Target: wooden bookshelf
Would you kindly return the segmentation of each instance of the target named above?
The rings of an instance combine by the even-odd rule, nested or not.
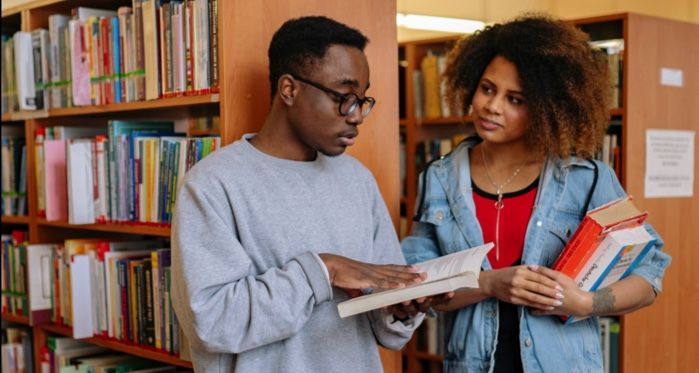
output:
[[[176,356],[156,350],[150,347],[128,344],[104,337],[93,337],[82,339],[87,342],[113,350],[140,357],[186,368],[192,368],[192,363],[181,359]],[[72,337],[73,333],[71,327],[62,325],[52,324],[44,324],[37,327],[43,331],[64,336]]]
[[[29,216],[9,215],[4,215],[0,217],[0,221],[5,224],[29,224],[30,220]]]
[[[52,117],[73,116],[89,115],[111,113],[115,113],[127,111],[139,111],[150,110],[169,109],[179,107],[187,107],[195,105],[210,104],[215,104],[219,102],[219,94],[207,94],[205,95],[185,96],[169,98],[163,98],[155,100],[93,106],[52,109],[48,110],[48,116]]]
[[[589,34],[593,40],[624,39],[621,97],[621,107],[609,109],[610,118],[621,121],[621,183],[640,208],[649,212],[648,219],[666,243],[664,250],[672,256],[672,263],[665,275],[663,291],[652,306],[621,317],[620,348],[619,358],[622,372],[691,371],[699,366],[699,355],[694,352],[699,344],[699,324],[689,321],[699,305],[694,269],[699,266],[699,256],[692,254],[699,239],[699,231],[693,228],[699,220],[699,183],[694,182],[693,198],[644,198],[645,176],[645,138],[647,128],[696,131],[699,120],[699,107],[696,103],[696,89],[689,88],[699,86],[697,67],[690,62],[699,59],[699,50],[693,45],[699,37],[699,25],[628,13],[574,20],[570,21]],[[426,134],[427,129],[440,134],[462,121],[451,118],[425,119],[421,121],[414,117],[413,89],[411,76],[428,49],[439,48],[440,43],[449,44],[458,37],[447,37],[416,42],[401,43],[399,55],[406,58],[405,81],[406,115],[401,130],[406,136],[406,187],[407,211],[414,211],[418,171],[414,168],[414,143],[434,134]],[[442,357],[417,350],[414,339],[404,351],[408,372],[420,372],[420,361],[439,362]],[[662,87],[658,78],[661,67],[670,67],[684,71],[684,87]],[[694,175],[699,174],[699,163],[694,163]]]
[[[397,228],[400,206],[399,201],[398,134],[393,127],[382,124],[398,122],[397,67],[392,63],[397,45],[395,22],[396,2],[329,2],[317,3],[298,0],[292,0],[279,7],[278,0],[246,1],[218,1],[218,34],[219,92],[205,95],[164,98],[156,100],[118,104],[54,109],[6,114],[2,116],[2,123],[14,121],[23,123],[28,150],[34,147],[34,128],[58,125],[89,125],[111,119],[173,118],[178,119],[194,118],[198,114],[218,114],[220,118],[220,134],[223,146],[240,139],[243,134],[258,132],[270,107],[270,94],[268,78],[267,46],[273,34],[285,20],[308,14],[323,14],[362,30],[371,40],[366,49],[372,76],[383,77],[372,83],[371,94],[382,99],[360,128],[361,140],[348,152],[364,163],[373,172]],[[29,215],[26,220],[31,243],[57,242],[67,238],[92,237],[103,234],[116,237],[131,235],[169,237],[171,228],[125,224],[102,224],[72,225],[65,222],[48,222],[37,215],[37,187],[35,177],[34,151],[27,151],[27,179]],[[71,8],[78,6],[113,9],[123,5],[130,6],[132,0],[34,0],[2,11],[3,25],[16,25],[17,30],[30,31],[39,27],[47,27],[49,14],[58,13],[69,14]],[[181,366],[191,366],[141,347],[119,344],[99,338],[92,338],[87,341],[120,351]],[[39,362],[38,349],[45,344],[46,333],[70,334],[59,326],[47,325],[34,329],[35,363]],[[401,372],[401,353],[380,349],[385,372]],[[207,135],[212,133],[192,131],[188,135]]]
[[[30,321],[28,317],[27,316],[11,314],[12,313],[2,313],[2,319],[12,323],[22,324],[25,325],[30,325]]]
[[[38,226],[57,227],[68,229],[85,230],[119,233],[135,234],[162,237],[170,237],[170,226],[156,226],[134,223],[129,223],[79,224],[81,225],[71,224],[65,221],[47,221],[44,219],[37,219]]]

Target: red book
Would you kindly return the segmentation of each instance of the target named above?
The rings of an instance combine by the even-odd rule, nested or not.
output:
[[[616,230],[638,226],[644,222],[648,214],[647,212],[642,212],[634,205],[630,196],[612,201],[588,212],[554,264],[552,268],[574,279],[585,264],[608,233]]]

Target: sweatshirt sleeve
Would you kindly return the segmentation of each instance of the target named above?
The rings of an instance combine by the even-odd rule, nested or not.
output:
[[[374,237],[374,263],[387,264],[405,264],[405,262],[396,233],[385,204],[374,181],[374,189],[373,216],[375,224]],[[410,339],[414,331],[421,323],[424,315],[420,314],[403,322],[393,320],[392,316],[384,309],[378,309],[367,314],[371,323],[373,331],[378,343],[384,347],[395,350],[401,349]]]
[[[198,186],[193,182],[186,182],[179,192],[172,230],[172,264],[173,270],[172,303],[184,331],[196,348],[213,353],[237,353],[285,339],[297,333],[309,319],[315,306],[332,298],[332,292],[321,265],[310,251],[292,259],[279,268],[271,268],[259,275],[252,275],[252,262],[236,236],[236,228],[232,212],[223,193],[213,185]]]

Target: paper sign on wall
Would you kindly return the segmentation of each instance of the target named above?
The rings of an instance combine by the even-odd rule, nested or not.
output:
[[[646,161],[645,184],[645,198],[674,197],[692,197],[694,185],[695,131],[677,130],[667,130],[647,129],[646,134]]]

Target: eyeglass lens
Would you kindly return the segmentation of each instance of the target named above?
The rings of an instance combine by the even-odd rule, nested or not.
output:
[[[362,116],[367,116],[373,107],[375,102],[373,99],[365,99],[360,101],[357,96],[353,94],[349,94],[341,104],[340,109],[342,115],[348,115],[358,108],[360,108]]]

